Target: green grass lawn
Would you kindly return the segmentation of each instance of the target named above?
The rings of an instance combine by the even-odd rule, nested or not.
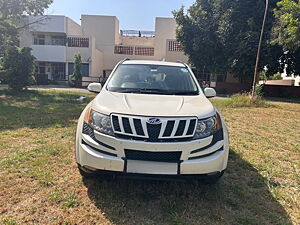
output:
[[[230,132],[231,149],[228,169],[223,178],[217,185],[205,185],[198,182],[167,182],[132,180],[103,181],[95,179],[82,179],[77,170],[74,154],[74,146],[76,121],[85,106],[94,95],[87,95],[87,100],[83,102],[75,100],[83,94],[53,91],[34,91],[17,95],[12,95],[0,90],[0,223],[7,224],[153,224],[246,224],[300,224],[300,104],[284,103],[272,103],[267,107],[233,107],[224,100],[212,100],[224,116]]]

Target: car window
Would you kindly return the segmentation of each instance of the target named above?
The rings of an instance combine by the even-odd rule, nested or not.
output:
[[[113,75],[107,86],[108,90],[118,92],[129,92],[146,93],[169,94],[198,94],[198,89],[194,79],[188,69],[184,67],[165,66],[157,65],[120,65],[116,70]]]

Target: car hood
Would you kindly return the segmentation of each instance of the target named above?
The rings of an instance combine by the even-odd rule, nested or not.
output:
[[[211,103],[202,93],[198,96],[187,96],[165,95],[142,94],[110,92],[103,89],[99,95],[95,98],[92,104],[92,108],[96,111],[108,115],[112,113],[125,114],[144,116],[196,116],[199,118],[203,118],[211,116],[215,114],[215,109]]]

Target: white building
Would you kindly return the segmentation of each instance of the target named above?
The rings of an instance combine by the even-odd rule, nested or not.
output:
[[[121,60],[125,58],[136,59],[141,59],[175,61],[181,60],[187,62],[188,58],[184,54],[179,44],[176,40],[176,24],[174,18],[156,18],[155,32],[133,31],[120,31],[119,26],[119,20],[114,16],[90,15],[81,15],[81,26],[69,18],[64,16],[40,16],[36,17],[30,16],[26,17],[26,23],[31,25],[21,33],[20,42],[20,47],[31,47],[38,63],[37,73],[44,75],[50,80],[63,81],[68,81],[68,75],[73,74],[74,66],[74,57],[76,53],[80,52],[83,60],[82,71],[87,80],[102,77],[107,77],[116,64]]]

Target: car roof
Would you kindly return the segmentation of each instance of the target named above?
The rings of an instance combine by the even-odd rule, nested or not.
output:
[[[165,66],[182,67],[186,67],[184,63],[178,62],[173,62],[159,61],[143,60],[126,60],[121,64],[130,65],[158,65]]]

